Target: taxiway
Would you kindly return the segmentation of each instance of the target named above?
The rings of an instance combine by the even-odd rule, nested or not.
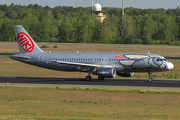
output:
[[[148,82],[147,80],[129,79],[110,79],[100,80],[94,79],[91,81],[85,81],[84,78],[66,78],[48,77],[15,77],[1,76],[0,79],[0,85],[6,85],[8,82],[10,86],[11,85],[22,85],[41,86],[65,86],[84,87],[96,87],[115,88],[134,88],[153,89],[167,89],[180,90],[180,80],[155,80],[152,82]]]

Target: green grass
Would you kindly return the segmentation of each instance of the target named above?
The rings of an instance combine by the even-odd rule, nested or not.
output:
[[[1,88],[12,89],[10,88],[17,89],[25,88],[30,89],[42,89],[53,90],[64,91],[62,90],[71,91],[87,91],[88,88],[88,91],[103,92],[110,92],[114,93],[118,92],[123,93],[140,93],[138,92],[142,91],[146,93],[156,94],[158,92],[162,94],[180,94],[180,90],[173,90],[157,89],[141,89],[137,88],[139,89],[131,88],[109,88],[93,87],[70,87],[62,86],[64,87],[58,86],[60,87],[44,86],[28,86],[12,85],[0,85],[0,90]],[[68,100],[63,100],[66,101]]]
[[[42,48],[49,48],[49,46],[45,45],[43,45]]]
[[[54,46],[52,47],[54,48],[58,48],[58,46],[56,45]]]
[[[180,112],[180,90],[167,90],[145,89],[134,89],[102,88],[76,87],[59,87],[15,86],[7,85],[5,86],[0,86],[0,119],[52,119],[75,120],[92,120],[96,119],[101,120],[120,119],[124,120],[131,119],[137,120],[142,119],[142,120],[147,119],[173,119],[175,120],[180,119],[179,110]],[[18,62],[18,61],[11,60],[7,57],[0,56],[0,76],[28,76],[67,77],[83,77],[87,75],[86,73],[77,74],[75,71],[71,73],[49,70]],[[150,51],[152,53],[160,54],[164,56],[180,56],[180,48],[169,46],[161,48],[162,47],[157,48],[145,47],[140,48],[134,47],[130,47],[126,48],[117,46],[106,47],[94,46],[61,46],[55,49],[54,50],[53,45],[49,45],[49,48],[44,48],[43,51],[64,52],[76,52],[76,50],[84,52],[144,52]],[[180,80],[180,61],[170,61],[175,65],[174,69],[170,71],[157,73],[153,73],[153,79],[171,79]],[[2,52],[6,52],[10,53],[15,52],[19,52],[18,46],[10,45],[1,45],[0,50]],[[148,77],[147,73],[136,73],[134,77],[127,79],[147,79]],[[123,77],[115,77],[120,79]]]
[[[130,119],[176,119],[180,119],[179,110],[180,112],[180,91],[176,90],[164,90],[130,89],[108,88],[91,88],[87,91],[85,87],[61,87],[57,87],[25,86],[13,86],[7,85],[5,86],[0,86],[0,94],[0,119],[62,119],[66,120],[77,119],[102,120],[106,120],[113,119],[111,120],[121,119],[125,120]]]

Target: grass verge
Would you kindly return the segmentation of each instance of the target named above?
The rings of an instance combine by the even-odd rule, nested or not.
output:
[[[106,120],[125,119],[123,120],[132,119],[179,119],[180,117],[179,113],[180,109],[180,101],[179,97],[180,91],[176,90],[156,90],[134,89],[105,88],[98,88],[76,87],[57,87],[25,86],[0,86],[0,94],[0,118],[3,119],[49,119],[82,120],[80,119],[87,120]]]

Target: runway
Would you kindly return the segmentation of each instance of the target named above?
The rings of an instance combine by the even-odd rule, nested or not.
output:
[[[93,87],[112,88],[134,88],[153,89],[167,89],[180,90],[180,80],[155,80],[152,82],[148,82],[147,80],[129,79],[110,79],[100,80],[94,79],[91,81],[85,81],[85,79],[83,78],[69,78],[43,77],[8,77],[1,76],[0,79],[0,85],[6,85],[8,81],[9,83],[9,85],[22,85],[41,86],[65,86],[84,87]]]

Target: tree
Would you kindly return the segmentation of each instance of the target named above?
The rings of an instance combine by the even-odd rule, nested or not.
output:
[[[164,16],[162,20],[163,22],[163,32],[162,33],[164,37],[164,41],[165,39],[169,45],[170,43],[170,41],[176,38],[174,37],[177,36],[178,28],[178,27],[175,21],[175,17],[173,16]]]
[[[7,18],[4,18],[6,19],[2,22],[0,28],[1,26],[0,31],[0,40],[3,41],[13,41],[13,37],[14,33],[13,28],[13,21]]]
[[[58,29],[59,33],[58,35],[59,37],[59,42],[68,42],[70,40],[69,37],[73,28],[72,24],[64,22],[62,22]]]
[[[122,37],[125,39],[134,37],[134,29],[135,31],[134,21],[132,17],[130,16],[128,16],[126,15],[123,20],[122,23],[123,21],[122,27],[123,25],[123,33]],[[127,45],[127,42],[126,43]]]
[[[91,7],[85,7],[87,8],[79,7],[76,8],[63,6],[58,6],[54,8],[40,6],[37,4],[25,6],[11,4],[10,6],[4,5],[0,5],[0,40],[13,41],[15,37],[14,35],[13,26],[15,24],[19,24],[23,25],[26,29],[36,41],[53,42],[73,42],[90,43],[94,42],[109,43],[134,43],[138,38],[138,42],[135,43],[141,43],[141,41],[145,44],[153,44],[154,41],[161,41],[161,43],[169,43],[174,40],[180,39],[180,9],[173,9],[165,10],[161,8],[157,9],[148,9],[126,8],[125,13],[124,19],[122,19],[122,8],[103,8],[106,12],[107,16],[103,23],[99,22],[95,17],[93,13],[90,13]]]
[[[142,42],[144,44],[154,44],[152,40],[152,36],[155,32],[155,29],[157,26],[156,22],[153,21],[151,16],[145,15],[142,19],[142,29],[141,27],[142,32],[141,30]]]

